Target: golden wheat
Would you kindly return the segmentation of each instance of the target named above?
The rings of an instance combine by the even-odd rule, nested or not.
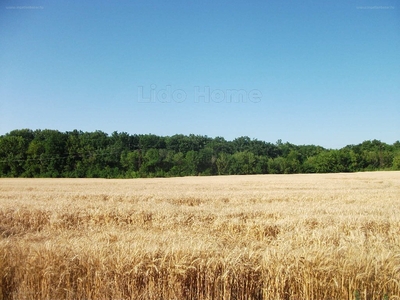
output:
[[[343,299],[400,299],[400,172],[374,172],[349,174],[230,176],[121,180],[89,179],[0,179],[0,299]]]

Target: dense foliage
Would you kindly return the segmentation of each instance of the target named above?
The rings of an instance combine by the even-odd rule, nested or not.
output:
[[[177,135],[164,137],[151,134],[140,135],[114,132],[110,135],[101,131],[89,132],[78,131],[62,132],[55,130],[35,130],[24,129],[12,131],[0,137],[0,177],[95,177],[116,178],[161,177],[201,175],[314,173],[367,171],[378,170],[400,170],[400,141],[390,145],[377,140],[367,141],[357,145],[350,145],[338,150],[312,145],[296,145],[279,141],[274,144],[247,137],[241,137],[228,141],[221,137],[211,137],[196,135]]]

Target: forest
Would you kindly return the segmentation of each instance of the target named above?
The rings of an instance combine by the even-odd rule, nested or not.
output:
[[[264,174],[323,173],[386,170],[400,170],[400,141],[390,144],[375,140],[368,140],[356,145],[348,145],[340,149],[327,149],[317,145],[296,145],[278,140],[275,144],[243,136],[228,142],[222,137],[212,137],[192,134],[188,135],[178,134],[171,136],[160,136],[152,134],[129,134],[125,132],[114,132],[110,134],[101,131],[87,132],[76,130],[64,132],[48,129],[42,130],[18,129],[0,136],[0,177],[101,178],[133,178],[225,175]]]

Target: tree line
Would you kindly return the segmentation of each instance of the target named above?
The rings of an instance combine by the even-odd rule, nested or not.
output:
[[[227,142],[223,137],[211,137],[199,135],[187,135],[159,136],[152,134],[129,134],[125,132],[114,132],[110,135],[101,131],[90,132],[74,131],[62,132],[55,130],[38,130],[22,129],[12,131],[0,137],[0,177],[23,177],[124,178],[188,176],[207,175],[278,174],[348,172],[384,170],[400,170],[400,141],[390,145],[377,140],[366,141],[357,145],[349,145],[340,149],[328,149],[314,145],[296,145],[278,140],[275,144],[243,136]]]

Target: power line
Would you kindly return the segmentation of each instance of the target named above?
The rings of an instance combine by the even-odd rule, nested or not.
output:
[[[122,154],[123,150],[114,151],[108,152],[104,152],[104,150],[99,149],[101,150],[88,151],[85,153],[66,154],[66,153],[62,156],[43,157],[39,158],[14,159],[10,159],[0,160],[0,163],[20,162],[37,161],[44,161],[59,160],[72,157],[76,157],[85,158],[85,156],[89,156],[86,158],[89,158],[95,156],[101,156],[118,154]],[[39,154],[42,155],[48,156],[49,155],[45,153]],[[53,154],[48,154],[50,155],[55,155]]]

